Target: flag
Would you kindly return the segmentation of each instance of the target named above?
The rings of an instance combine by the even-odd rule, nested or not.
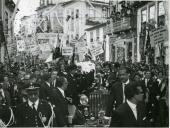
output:
[[[151,47],[150,41],[149,30],[147,36],[146,41],[145,50],[145,54],[148,55],[150,53]]]

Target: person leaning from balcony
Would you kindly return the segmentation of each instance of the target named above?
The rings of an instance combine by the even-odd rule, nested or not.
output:
[[[51,102],[54,106],[55,117],[54,126],[57,127],[64,127],[68,125],[68,102],[65,95],[65,92],[67,88],[68,84],[68,82],[66,78],[62,76],[61,75],[58,79],[57,77],[56,85],[55,89],[54,87],[51,93]]]
[[[145,108],[141,101],[143,101],[144,92],[141,85],[137,82],[133,82],[125,87],[125,90],[126,102],[122,104],[114,111],[113,112],[110,127],[142,127],[147,126],[147,121],[145,115]]]
[[[114,109],[113,106],[116,108],[121,104],[125,102],[124,87],[128,84],[132,83],[133,82],[129,79],[130,73],[130,72],[129,68],[125,67],[126,66],[121,66],[118,72],[119,78],[119,80],[115,83],[112,85],[109,97],[108,102],[106,109],[106,116],[110,117],[113,110]]]

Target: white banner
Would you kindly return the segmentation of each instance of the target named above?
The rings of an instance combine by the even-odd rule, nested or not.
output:
[[[102,46],[96,46],[98,47],[94,47],[90,49],[90,50],[92,54],[92,55],[97,56],[103,53],[104,52]]]
[[[62,47],[62,55],[64,55],[68,56],[73,55],[73,48],[71,47]]]
[[[52,49],[54,49],[57,45],[58,43],[59,45],[58,38],[62,39],[61,38],[61,34],[58,35],[58,33],[37,33],[36,36],[38,44],[39,48],[40,46],[41,51],[52,51]]]
[[[25,44],[24,40],[17,40],[17,51],[20,52],[25,51]]]

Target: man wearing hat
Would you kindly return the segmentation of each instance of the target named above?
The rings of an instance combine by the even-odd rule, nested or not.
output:
[[[28,97],[28,98],[27,102],[21,104],[17,106],[15,115],[16,117],[16,126],[19,127],[43,127],[47,126],[47,128],[50,124],[51,119],[53,115],[52,114],[53,112],[51,107],[47,102],[40,99],[39,98],[39,87],[36,87],[36,84],[33,84],[28,88],[26,90]]]

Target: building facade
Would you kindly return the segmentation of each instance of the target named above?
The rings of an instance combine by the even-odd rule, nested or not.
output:
[[[164,64],[168,64],[168,60],[169,56],[168,51],[169,51],[168,40],[169,42],[168,35],[169,26],[168,21],[168,14],[169,16],[168,9],[168,1],[151,1],[153,2],[149,2],[141,7],[137,9],[137,36],[137,45],[138,53],[137,51],[138,61],[146,61],[146,63],[151,63],[160,64],[163,62]]]
[[[68,40],[70,41],[74,39],[78,39],[85,34],[85,29],[86,29],[93,26],[98,24],[103,23],[106,21],[106,13],[104,9],[103,8],[109,5],[103,2],[91,1],[90,3],[85,0],[76,1],[70,0],[72,1],[65,2],[63,3],[64,13],[64,33],[68,36]],[[94,7],[95,5],[95,9]],[[94,40],[96,40],[95,38]]]
[[[3,64],[6,60],[7,62],[8,55],[9,57],[14,54],[15,50],[14,51],[15,46],[14,35],[14,31],[13,27],[14,29],[13,19],[10,18],[13,16],[13,15],[15,7],[15,2],[14,4],[13,0],[1,0],[0,3],[0,17],[2,21],[3,25],[3,30],[5,37],[5,42],[0,42],[0,60]]]

